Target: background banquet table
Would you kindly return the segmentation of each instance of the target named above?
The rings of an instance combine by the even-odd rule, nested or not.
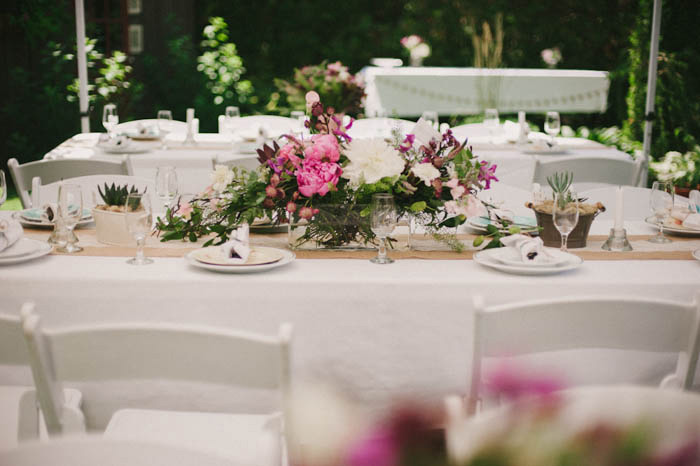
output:
[[[280,322],[293,322],[295,329],[292,357],[294,381],[317,378],[341,384],[369,405],[381,409],[397,397],[408,396],[429,399],[467,390],[471,356],[467,351],[471,331],[472,295],[482,293],[490,305],[530,299],[570,296],[630,296],[690,301],[699,288],[700,263],[690,260],[587,260],[579,269],[558,275],[539,277],[508,275],[483,268],[471,260],[401,260],[390,266],[378,266],[366,260],[299,259],[285,267],[260,274],[236,275],[218,274],[190,267],[182,258],[156,258],[154,264],[142,267],[127,265],[124,257],[96,257],[52,255],[34,261],[0,268],[1,312],[18,313],[22,302],[32,300],[47,327],[86,323],[147,321],[211,325],[274,334]],[[261,410],[265,400],[250,399],[240,393],[218,387],[174,386],[147,383],[81,386],[88,400],[100,399],[100,404],[87,401],[85,409],[90,427],[103,427],[116,406],[173,407],[172,399],[180,409],[227,411],[242,407],[248,410]],[[674,366],[674,356],[589,350],[537,356],[529,363],[559,371],[573,384],[631,381],[656,385]],[[29,369],[0,368],[0,383],[32,383]],[[629,227],[630,233],[653,233],[652,227],[641,224]],[[593,234],[606,233],[611,222],[600,222]]]

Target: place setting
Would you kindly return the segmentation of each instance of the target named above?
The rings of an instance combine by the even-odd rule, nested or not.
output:
[[[152,126],[145,126],[137,127],[133,132],[125,134],[115,134],[115,130],[119,122],[119,118],[116,105],[112,104],[106,104],[103,109],[103,116],[102,121],[103,125],[107,131],[106,135],[102,134],[99,136],[96,147],[104,153],[113,154],[131,154],[144,153],[152,150],[148,145],[134,141],[138,140],[142,141],[158,139],[156,135],[155,130]]]

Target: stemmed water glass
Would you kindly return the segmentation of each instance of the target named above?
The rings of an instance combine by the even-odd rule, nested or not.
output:
[[[176,169],[172,166],[161,166],[157,168],[156,177],[156,193],[167,209],[170,206],[171,202],[177,195],[179,191],[179,187]]]
[[[579,208],[577,195],[574,191],[570,190],[560,193],[555,193],[552,211],[554,225],[561,235],[561,252],[567,252],[567,245],[568,237],[578,223],[579,217]]]
[[[148,193],[130,193],[127,197],[125,208],[125,217],[127,229],[134,239],[136,240],[137,248],[135,256],[126,262],[133,265],[143,265],[153,263],[152,259],[146,258],[143,251],[146,237],[151,230],[152,226],[152,207]]]
[[[7,198],[7,188],[5,174],[3,170],[0,170],[0,206],[2,206],[5,202]]]
[[[172,128],[172,112],[169,110],[159,110],[157,113],[157,118],[159,133],[162,143],[161,150],[168,150],[166,139],[167,135],[171,132]]]
[[[387,256],[387,238],[396,226],[398,218],[392,194],[376,194],[372,196],[371,209],[371,228],[373,232],[379,239],[378,255],[374,258],[370,259],[371,262],[378,264],[389,264],[395,262]]]
[[[555,137],[559,134],[561,126],[559,113],[554,111],[546,112],[546,116],[544,125],[545,131],[550,137],[552,146],[556,144]]]
[[[113,132],[115,128],[119,122],[119,117],[117,113],[117,109],[116,105],[112,104],[106,104],[103,109],[103,116],[102,121],[103,125],[107,131],[110,139],[113,137]]]
[[[655,181],[652,186],[650,198],[650,208],[659,228],[658,234],[648,240],[653,243],[668,243],[672,241],[663,234],[663,224],[667,217],[671,215],[674,203],[674,188],[671,182],[667,182]]]
[[[57,249],[60,252],[73,253],[82,251],[83,249],[77,245],[77,237],[73,236],[73,231],[82,217],[83,207],[82,190],[78,184],[60,183],[58,191],[58,215],[64,226],[68,231],[65,238],[75,238],[75,240],[68,240]]]
[[[488,130],[491,142],[494,143],[494,135],[500,124],[498,109],[494,108],[486,108],[484,116],[484,125]]]

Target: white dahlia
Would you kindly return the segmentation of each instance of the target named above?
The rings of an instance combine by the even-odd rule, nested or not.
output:
[[[412,171],[414,175],[424,182],[426,186],[430,186],[432,181],[440,176],[439,170],[431,163],[421,163],[414,166],[411,171]]]
[[[374,139],[355,139],[350,142],[345,153],[350,162],[343,168],[342,177],[349,180],[350,185],[356,188],[363,184],[373,184],[386,177],[397,177],[404,171],[405,161],[400,152],[378,137]]]

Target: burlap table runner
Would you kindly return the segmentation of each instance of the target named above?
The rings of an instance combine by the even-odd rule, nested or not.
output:
[[[629,252],[611,252],[600,249],[607,236],[589,236],[586,248],[569,250],[585,260],[693,260],[692,251],[700,248],[700,238],[673,237],[673,242],[661,245],[648,242],[650,236],[642,235],[628,237],[634,250]],[[415,249],[407,249],[407,235],[397,235],[396,248],[389,252],[390,256],[395,259],[461,260],[473,258],[475,250],[467,248],[461,252],[453,251],[445,244],[425,235],[411,238]],[[132,257],[135,252],[135,247],[107,245],[97,242],[94,229],[76,229],[83,251],[73,255],[107,257]],[[145,254],[151,257],[182,257],[192,250],[202,247],[205,240],[200,240],[195,243],[179,241],[161,242],[154,235],[146,241]],[[368,259],[376,255],[376,250],[295,250],[296,257],[302,259]],[[287,234],[251,234],[251,244],[271,247],[288,248]],[[28,229],[24,230],[27,237],[45,241],[50,234],[50,230]],[[470,246],[475,235],[459,235],[459,239],[465,244]],[[51,254],[63,254],[55,251]]]

